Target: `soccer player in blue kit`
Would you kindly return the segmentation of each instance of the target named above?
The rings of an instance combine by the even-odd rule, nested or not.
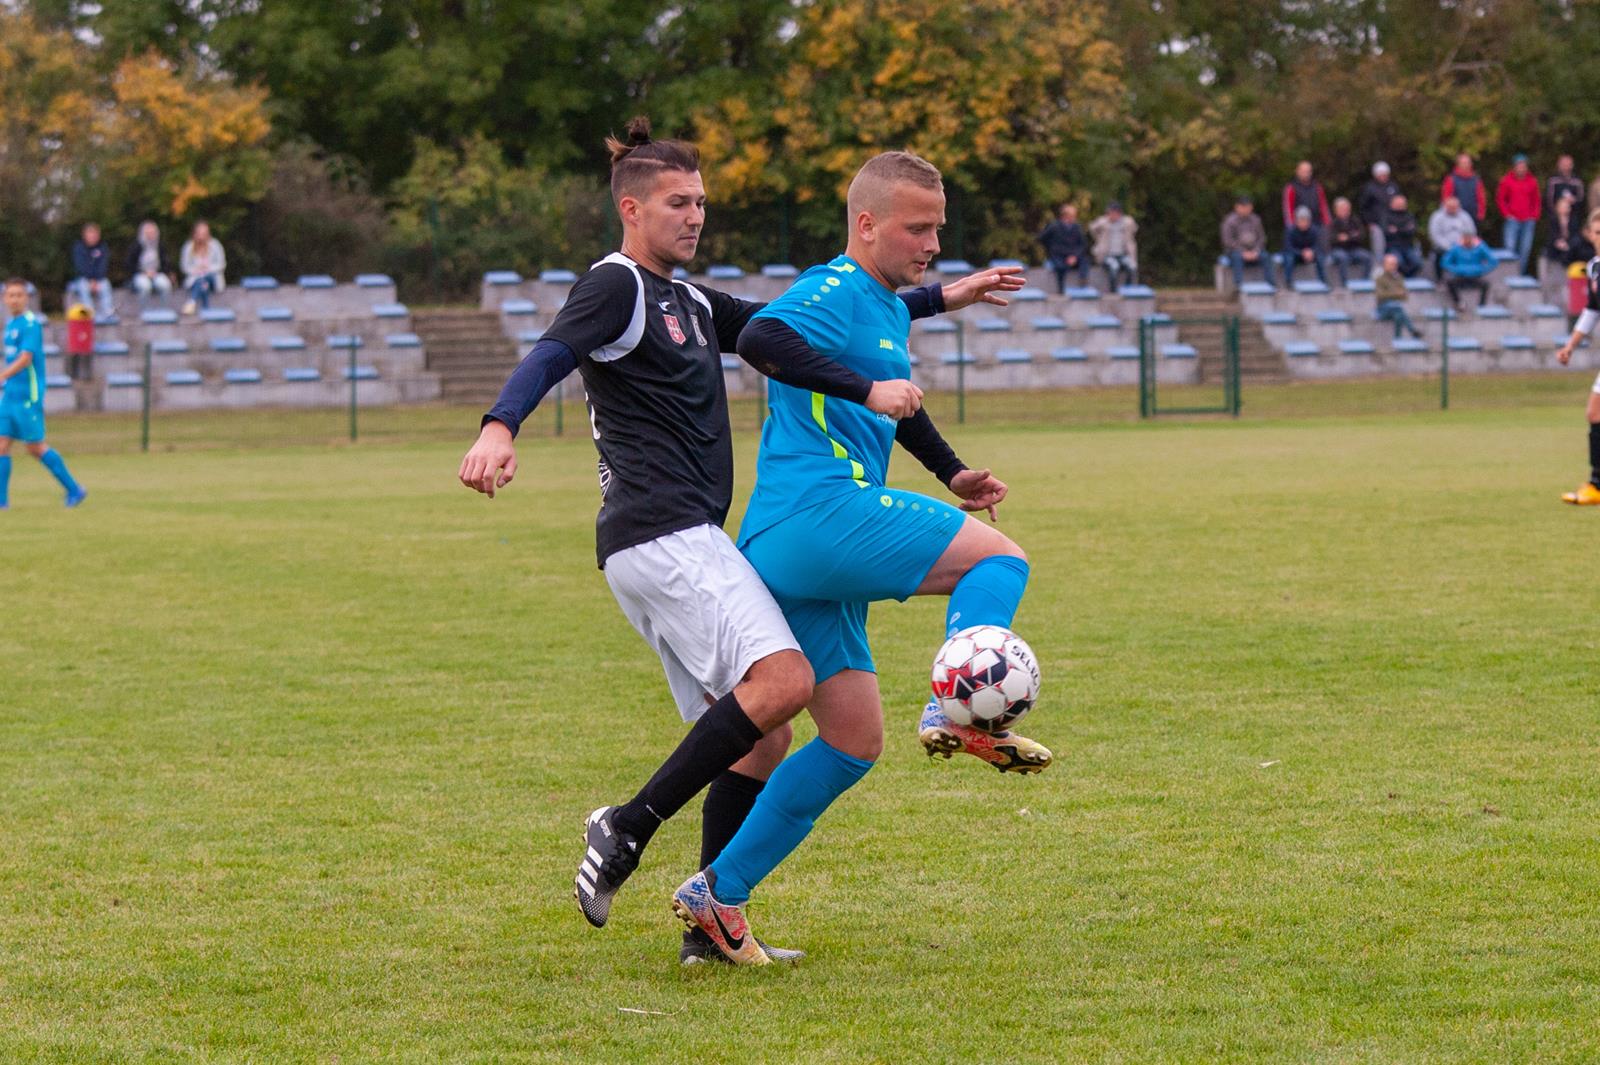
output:
[[[705,932],[730,960],[745,964],[767,964],[741,909],[752,889],[804,839],[821,813],[869,770],[884,746],[881,700],[865,624],[870,601],[949,594],[945,636],[981,623],[1010,627],[1029,574],[1027,559],[1017,544],[968,512],[993,512],[1008,490],[990,471],[969,469],[953,454],[924,411],[898,421],[854,404],[773,382],[753,492],[737,542],[775,598],[815,673],[817,684],[808,707],[820,735],[779,765],[738,832],[718,857],[674,892],[673,908],[686,923]],[[907,377],[909,317],[895,290],[919,283],[938,249],[945,202],[939,170],[911,153],[889,151],[866,162],[848,188],[849,236],[846,253],[803,274],[788,292],[754,316],[739,339],[740,354],[759,359],[808,348],[874,380]],[[989,734],[948,721],[931,698],[919,723],[919,738],[930,755],[966,751],[1006,771],[1039,772],[1052,760],[1046,747],[1013,733]],[[885,487],[889,455],[897,441],[914,455],[958,497],[954,503]]]
[[[3,299],[7,319],[3,335],[3,364],[0,368],[0,481],[0,510],[9,507],[9,485],[12,463],[10,452],[13,440],[21,440],[28,451],[46,467],[65,489],[65,506],[76,507],[88,494],[72,477],[62,456],[46,444],[44,409],[45,382],[43,320],[28,308],[28,285],[23,279],[14,278],[4,282]]]

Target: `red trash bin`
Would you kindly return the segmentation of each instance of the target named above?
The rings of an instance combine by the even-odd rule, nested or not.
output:
[[[1587,304],[1588,295],[1585,263],[1573,263],[1568,268],[1568,316],[1576,317],[1583,312]]]
[[[94,350],[94,313],[82,303],[73,305],[67,310],[66,351],[69,377],[75,381],[87,381],[92,379],[92,368],[91,361]]]

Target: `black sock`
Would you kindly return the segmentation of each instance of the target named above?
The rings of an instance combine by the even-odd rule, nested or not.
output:
[[[1600,488],[1600,424],[1591,423],[1589,427],[1589,450],[1591,465],[1591,483]]]
[[[707,868],[718,856],[740,828],[765,786],[766,782],[729,769],[716,778],[707,789],[702,815],[702,839],[699,868]]]
[[[659,826],[732,765],[747,754],[762,737],[762,732],[745,713],[733,694],[729,693],[711,705],[646,784],[632,800],[617,809],[612,820],[620,829],[638,840],[641,846],[647,843]]]

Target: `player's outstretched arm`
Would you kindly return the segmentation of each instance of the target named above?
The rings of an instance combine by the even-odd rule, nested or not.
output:
[[[897,419],[909,418],[921,408],[922,390],[908,380],[875,381],[814,350],[796,330],[775,318],[756,318],[747,325],[738,338],[737,351],[744,360],[764,375],[785,384],[864,405],[875,412]]]
[[[916,458],[961,500],[961,509],[969,512],[988,511],[991,521],[997,520],[995,508],[1006,496],[1007,486],[987,470],[971,470],[958,458],[925,411],[919,411],[913,418],[904,420],[897,426],[896,441]]]
[[[942,287],[945,311],[955,311],[980,302],[1000,306],[1006,306],[1010,303],[1003,295],[1019,290],[1025,286],[1026,279],[1020,266],[1001,266],[976,272]]]
[[[483,418],[479,438],[463,459],[457,475],[464,485],[492,497],[496,489],[510,483],[517,469],[513,441],[523,422],[549,390],[578,367],[578,358],[565,343],[542,338],[512,373],[494,406]]]

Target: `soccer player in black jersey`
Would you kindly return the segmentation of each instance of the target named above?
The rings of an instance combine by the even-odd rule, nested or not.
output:
[[[1562,500],[1570,504],[1587,506],[1600,505],[1600,377],[1596,378],[1587,403],[1588,436],[1591,477],[1575,490],[1562,495]],[[1568,363],[1574,350],[1583,338],[1591,334],[1600,319],[1600,256],[1589,261],[1585,269],[1588,296],[1586,306],[1576,323],[1572,335],[1556,354],[1557,359],[1563,366]],[[1589,215],[1584,235],[1595,247],[1600,247],[1600,209]]]
[[[625,232],[621,252],[605,257],[577,282],[556,319],[511,377],[459,469],[461,482],[491,497],[516,475],[515,433],[542,396],[575,368],[583,377],[599,464],[601,503],[596,525],[597,558],[623,612],[660,657],[679,712],[693,726],[644,787],[627,803],[595,809],[585,824],[586,849],[575,879],[575,896],[591,925],[604,926],[615,895],[658,827],[704,788],[701,867],[711,862],[736,831],[790,743],[790,721],[811,697],[812,673],[772,596],[721,528],[732,500],[733,460],[720,353],[735,351],[738,335],[761,305],[670,278],[674,268],[693,260],[706,213],[696,148],[680,141],[651,141],[646,120],[633,120],[625,143],[610,138],[612,195]],[[813,352],[755,364],[762,373],[798,387],[857,403],[891,419],[908,417],[920,409],[921,392],[908,380],[875,382]],[[1013,271],[991,269],[953,283],[915,289],[902,296],[914,318],[980,301],[1003,302],[995,293],[1019,288],[1023,280]],[[722,957],[710,943],[690,935],[679,956],[685,962]],[[769,947],[774,958],[796,956]]]

